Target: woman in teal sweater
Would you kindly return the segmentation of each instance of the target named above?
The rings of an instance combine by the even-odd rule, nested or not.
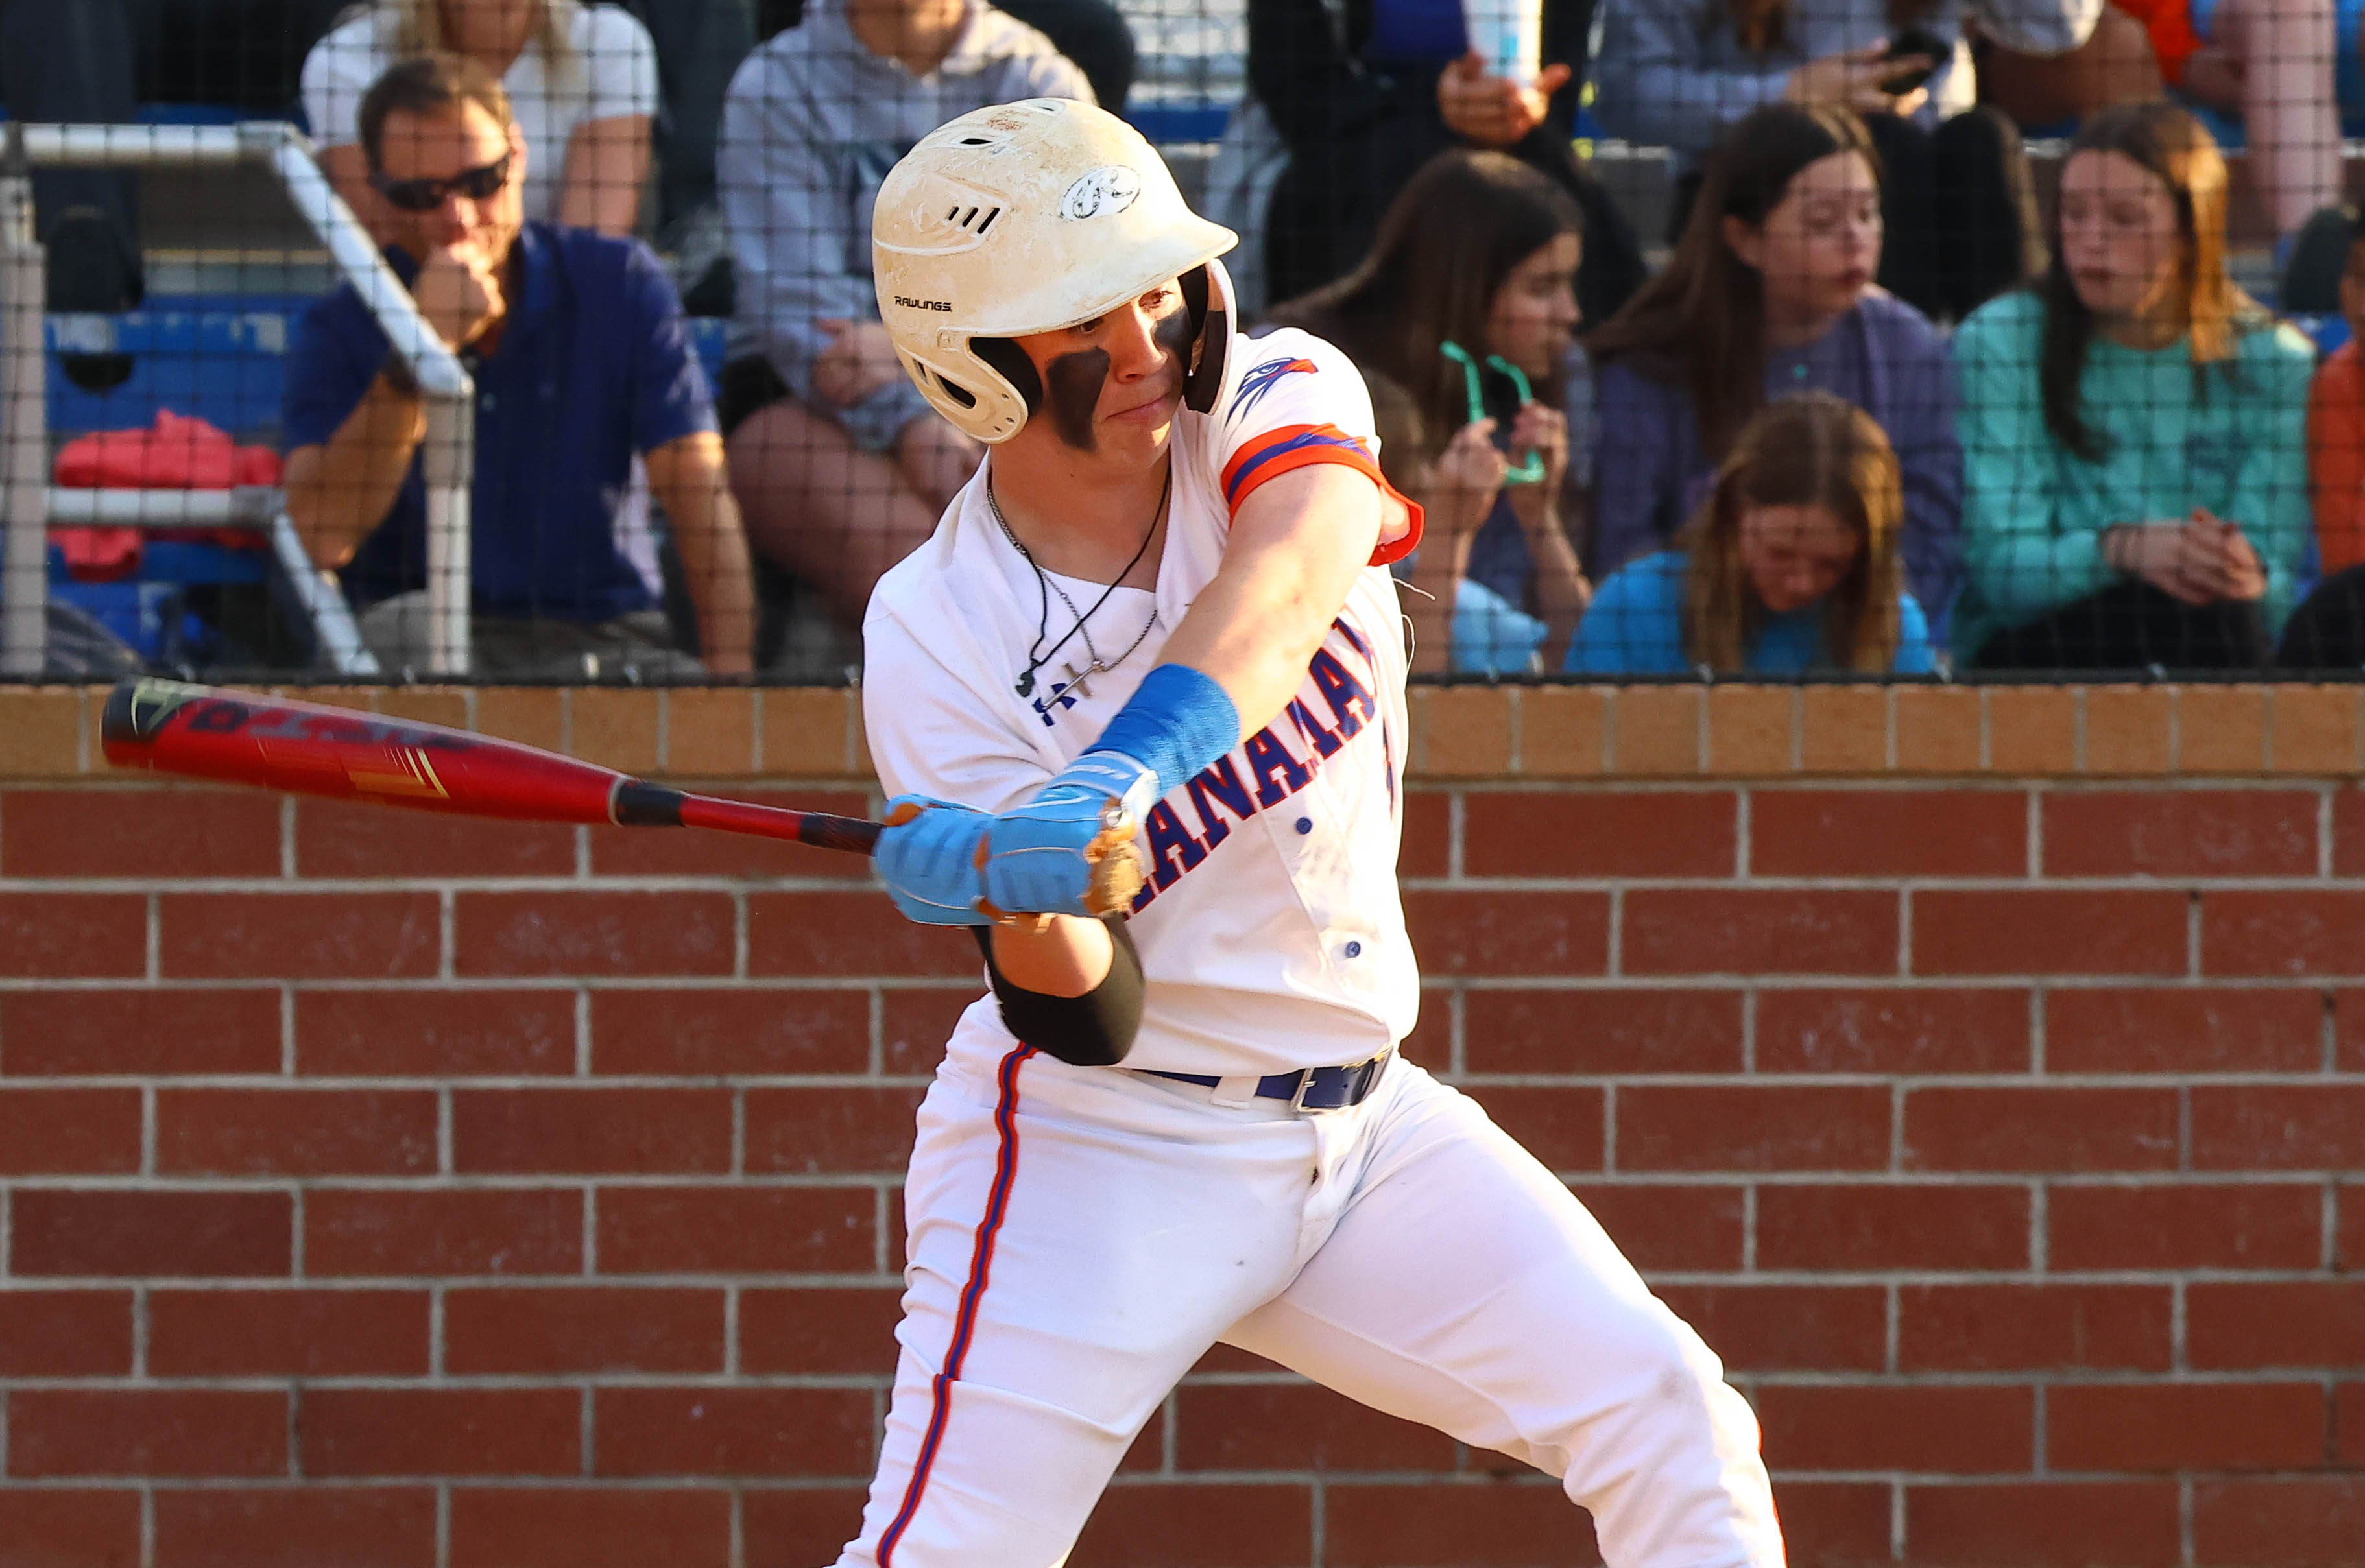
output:
[[[1989,668],[2230,668],[2262,664],[2290,608],[2310,525],[2304,423],[2314,353],[2303,336],[2275,323],[2231,282],[2225,266],[2225,163],[2205,130],[2186,112],[2162,101],[2116,106],[2087,121],[2064,166],[2050,270],[2034,289],[1998,298],[1966,320],[1955,341],[1967,482],[1964,530],[1967,582],[1954,622],[1954,644],[1967,666]]]

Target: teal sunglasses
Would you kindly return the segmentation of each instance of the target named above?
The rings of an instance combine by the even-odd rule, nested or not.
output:
[[[1440,342],[1440,353],[1463,366],[1470,423],[1485,417],[1480,363],[1470,353],[1451,340]],[[1534,401],[1530,381],[1519,367],[1499,355],[1489,355],[1483,364],[1510,379],[1517,394],[1519,405],[1523,409]],[[1531,450],[1523,461],[1506,471],[1505,485],[1536,484],[1544,479],[1547,470],[1541,453]]]

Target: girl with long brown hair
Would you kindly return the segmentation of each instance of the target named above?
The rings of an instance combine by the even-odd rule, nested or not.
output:
[[[1903,466],[1906,518],[1904,546],[1910,585],[1935,614],[1944,612],[1956,574],[1962,462],[1955,433],[1953,374],[1945,345],[1923,315],[1873,285],[1884,242],[1877,161],[1859,118],[1842,108],[1776,104],[1743,118],[1718,147],[1674,261],[1615,318],[1588,337],[1601,412],[1597,441],[1593,560],[1601,571],[1666,546],[1743,423],[1771,398],[1813,388],[1831,392],[1864,408],[1883,429]]]
[[[1510,673],[1555,665],[1588,597],[1569,530],[1568,422],[1560,406],[1578,315],[1573,283],[1581,256],[1581,220],[1575,204],[1553,181],[1502,152],[1453,151],[1429,161],[1390,205],[1370,256],[1347,278],[1271,312],[1272,324],[1302,327],[1342,348],[1366,377],[1380,428],[1382,465],[1398,489],[1426,508],[1426,535],[1409,576],[1417,672]]]
[[[1966,588],[1953,628],[1954,644],[1968,664],[2008,668],[2240,667],[2260,663],[2290,609],[2310,522],[2304,424],[2314,353],[2304,338],[2274,321],[2234,284],[2225,267],[2226,164],[2204,129],[2180,107],[2155,102],[2113,107],[2086,122],[2064,163],[2052,265],[2035,287],[1997,299],[1965,323],[1956,339],[1967,472]]]
[[[1676,675],[1703,670],[1721,675],[1787,676],[1822,670],[1871,674],[1927,674],[1933,665],[1925,616],[1901,582],[1902,488],[1897,456],[1877,423],[1860,409],[1827,393],[1814,392],[1774,401],[1743,428],[1676,550],[1649,555],[1604,581],[1569,650],[1564,668],[1575,674]]]

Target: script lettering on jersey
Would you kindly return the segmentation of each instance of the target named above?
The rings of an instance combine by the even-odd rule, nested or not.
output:
[[[1143,823],[1149,848],[1149,875],[1131,907],[1137,913],[1201,864],[1230,835],[1232,825],[1279,806],[1310,783],[1324,765],[1368,725],[1384,723],[1368,646],[1342,619],[1332,625],[1373,671],[1368,683],[1327,646],[1317,651],[1309,666],[1309,678],[1328,720],[1304,694],[1291,700],[1276,721],[1246,738],[1241,748],[1245,772],[1230,755],[1218,759],[1187,782],[1186,792],[1196,830],[1170,799],[1159,801],[1149,812]],[[1391,805],[1395,801],[1392,746],[1385,760]]]

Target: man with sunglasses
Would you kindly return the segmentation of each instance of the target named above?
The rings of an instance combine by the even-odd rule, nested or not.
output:
[[[676,650],[661,607],[663,586],[638,467],[665,508],[696,610],[705,674],[748,674],[753,616],[746,550],[708,388],[692,350],[678,297],[657,259],[636,241],[523,219],[521,196],[528,153],[501,86],[484,68],[455,55],[427,55],[395,64],[363,98],[358,123],[373,186],[385,199],[396,229],[387,255],[430,324],[472,371],[477,391],[471,583],[475,674],[521,678],[696,678],[701,663]],[[350,285],[308,309],[290,346],[286,409],[288,510],[317,561],[340,569],[365,641],[390,669],[423,665],[427,643],[425,505],[420,451],[427,422],[420,389]]]

